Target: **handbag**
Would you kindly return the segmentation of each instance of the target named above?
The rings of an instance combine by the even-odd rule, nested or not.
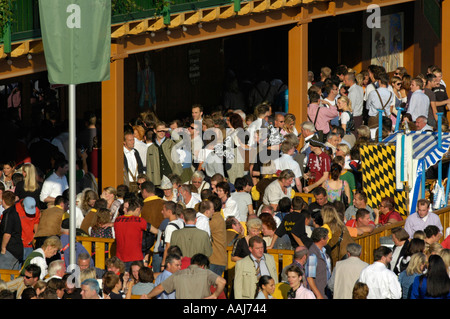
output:
[[[343,180],[342,183],[341,194],[340,198],[341,200],[344,204],[346,209],[349,207],[349,199],[345,193],[345,185]]]
[[[323,130],[317,130],[317,127],[316,129],[316,133],[319,138],[319,140],[324,143],[326,138],[323,132]],[[316,123],[319,112],[321,107],[319,106],[318,108],[315,116],[315,120],[313,122],[310,118],[308,114],[307,116],[309,121],[314,123],[314,127],[316,127]]]

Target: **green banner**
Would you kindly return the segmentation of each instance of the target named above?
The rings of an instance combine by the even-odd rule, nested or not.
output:
[[[53,84],[76,84],[109,80],[111,39],[111,0],[39,0],[40,22],[49,81]]]

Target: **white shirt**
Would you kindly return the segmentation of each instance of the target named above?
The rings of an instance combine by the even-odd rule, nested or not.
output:
[[[206,231],[211,238],[211,234],[209,222],[209,218],[203,214],[199,212],[196,215],[197,218],[196,223],[196,227],[199,229]]]
[[[179,230],[173,224],[175,224],[179,226],[179,229],[185,228],[184,227],[184,222],[183,220],[178,218],[178,219],[171,221],[170,220],[164,231],[164,243],[170,243],[171,240],[171,236],[174,231]]]
[[[235,217],[241,222],[245,222],[247,221],[248,213],[248,205],[252,205],[252,198],[250,194],[244,191],[239,191],[241,192],[233,192],[230,197],[237,203],[238,215]]]
[[[60,177],[54,172],[45,180],[42,186],[42,187],[40,195],[40,200],[44,202],[44,201],[47,197],[51,197],[55,198],[63,193],[69,187],[66,176]]]
[[[295,161],[291,155],[287,154],[283,154],[278,158],[277,158],[273,161],[275,166],[277,170],[283,170],[288,169],[292,170],[295,176],[295,178],[301,178],[302,176],[301,170],[299,165],[297,161]],[[295,181],[293,181],[291,186],[293,187],[295,185]]]
[[[81,209],[77,206],[75,208],[75,224],[76,228],[80,228],[81,226],[81,224],[84,218],[84,216]],[[70,208],[68,212],[70,216]]]
[[[187,209],[188,208],[195,208],[195,205],[200,202],[201,202],[201,197],[196,193],[191,193],[191,198],[189,202],[187,203],[185,203]]]
[[[30,260],[30,264],[34,264],[40,267],[41,269],[40,280],[44,280],[45,276],[47,275],[48,269],[48,265],[47,265],[45,257],[43,257],[38,256],[36,257],[35,257]],[[44,252],[42,248],[39,248],[34,251],[41,253],[43,255],[41,256],[45,256]]]
[[[414,121],[420,116],[424,116],[428,118],[428,114],[430,105],[430,101],[427,95],[423,93],[423,91],[419,89],[412,93],[409,104],[407,113],[411,114],[412,120]]]
[[[233,216],[237,218],[239,215],[238,206],[236,201],[230,197],[229,197],[225,203],[225,207],[223,207],[223,211],[224,219],[226,220],[228,216]]]
[[[249,140],[248,144],[251,146],[255,145],[256,144],[255,137],[255,132],[259,129],[261,128],[263,122],[262,118],[258,118],[249,125],[247,130],[250,134],[249,136]]]
[[[147,153],[148,147],[149,145],[144,142],[139,140],[140,139],[135,138],[135,143],[134,147],[138,152],[142,162],[144,166],[146,165]]]
[[[394,95],[389,89],[384,87],[381,87],[376,90],[370,92],[366,105],[369,112],[368,113],[369,116],[377,116],[379,110],[384,106],[384,112],[383,116],[391,116],[390,107],[394,101]],[[380,97],[378,95],[376,91],[378,91]],[[381,102],[380,100],[381,96]]]
[[[136,181],[137,179],[138,172],[137,169],[137,163],[134,152],[136,151],[134,149],[130,150],[124,147],[123,149],[124,151],[125,156],[127,160],[128,170],[128,175],[129,181]]]
[[[286,194],[282,191],[279,181],[275,180],[267,186],[264,192],[263,201],[263,203],[267,205],[274,204],[278,204],[279,200],[284,197],[292,198],[291,197],[291,192],[292,188],[288,186]]]
[[[401,287],[397,277],[394,272],[386,268],[386,266],[381,262],[375,262],[362,270],[359,281],[368,285],[369,293],[366,299],[400,299],[402,295]]]
[[[348,98],[350,99],[352,106],[353,116],[358,116],[362,115],[363,110],[364,96],[364,89],[356,83],[351,86],[350,87],[348,91]]]
[[[224,175],[223,162],[215,153],[213,150],[208,149],[204,148],[204,149],[200,150],[198,154],[198,161],[199,163],[203,163],[202,165],[202,169],[204,169],[206,175],[210,177],[217,173]]]

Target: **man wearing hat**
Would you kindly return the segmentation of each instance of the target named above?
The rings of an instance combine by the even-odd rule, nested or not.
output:
[[[40,211],[36,204],[36,200],[32,197],[25,197],[25,198],[16,202],[15,207],[21,221],[22,231],[22,238],[24,250],[24,260],[33,250],[33,242],[35,234],[37,231],[38,225],[40,221]]]
[[[163,176],[163,177],[161,180],[161,184],[159,188],[163,190],[164,194],[163,200],[168,201],[172,201],[176,203],[177,203],[177,194],[173,187],[173,185],[172,183],[167,176]]]
[[[322,185],[328,178],[331,165],[331,159],[327,152],[323,151],[328,147],[320,141],[318,137],[314,136],[310,141],[311,152],[308,159],[308,173],[304,174],[308,177],[308,186],[303,188],[303,192],[308,193],[312,191],[315,188]]]

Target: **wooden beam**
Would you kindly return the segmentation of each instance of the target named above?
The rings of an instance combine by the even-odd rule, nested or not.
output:
[[[156,32],[166,28],[163,17],[148,17],[140,21],[133,21],[111,26],[112,39],[117,39],[126,36],[131,48],[126,52],[135,53],[177,45],[200,41],[247,32],[300,22],[295,16],[303,7],[306,11],[305,18],[309,20],[336,15],[340,15],[365,10],[369,4],[375,4],[382,7],[404,3],[411,2],[415,0],[335,0],[331,2],[327,0],[258,0],[241,2],[241,10],[236,13],[233,4],[218,7],[201,9],[194,11],[181,13],[173,15],[174,20],[169,27],[173,28],[184,25],[194,25],[204,21],[203,27],[200,32],[189,30],[183,33],[173,30],[170,36]],[[27,66],[31,68],[26,70],[27,64],[22,62],[14,62],[13,66],[7,65],[5,59],[7,55],[4,53],[3,46],[0,46],[0,79],[24,75],[46,70],[45,60],[43,65],[32,63]],[[28,50],[34,54],[43,52],[42,39],[33,39],[31,44],[28,40],[13,44],[16,48],[13,55],[19,57],[26,55]],[[442,36],[442,49],[443,55],[442,67],[445,68],[448,59],[444,59],[444,53],[448,52],[450,38]],[[448,28],[448,19],[442,18],[443,35]],[[443,9],[450,6],[445,0],[442,5]],[[148,32],[154,32],[155,37],[149,38]]]
[[[171,16],[170,25],[167,27],[171,28],[173,28],[180,27],[183,23],[184,25],[185,17],[185,13],[181,13]]]
[[[414,0],[337,0],[331,1],[335,4],[331,5],[329,1],[307,1],[303,0],[303,4],[309,3],[305,7],[307,10],[307,14],[311,19],[315,19],[325,17],[329,17],[333,11],[335,15],[339,15],[357,12],[360,11],[365,11],[369,5],[373,4],[382,7],[400,4],[403,3],[414,2]],[[330,5],[335,7],[331,7],[330,11]]]
[[[307,94],[308,72],[308,23],[297,23],[288,31],[288,63],[289,109],[289,113],[295,114],[296,120],[296,127],[299,133],[300,132],[299,125],[303,122],[307,120]],[[305,21],[306,15],[304,9],[299,17]]]
[[[102,189],[108,186],[116,187],[123,182],[123,139],[124,117],[124,59],[118,59],[111,62],[110,67],[110,79],[102,82],[102,122],[101,167],[101,184]],[[123,55],[123,43],[112,44],[111,53],[117,56]]]
[[[219,17],[220,10],[219,7],[214,7],[216,8],[204,9],[203,11],[202,18],[202,22],[209,22],[217,20]]]
[[[222,20],[218,20],[203,24],[203,27],[193,30],[189,29],[184,32],[180,29],[174,29],[169,36],[164,32],[155,32],[154,36],[144,35],[140,35],[124,39],[126,54],[134,54],[164,48],[170,46],[180,45],[238,34],[248,32],[290,24],[303,23],[311,21],[311,19],[299,20],[298,14],[301,10],[300,7],[293,7],[282,10],[269,11],[259,14],[254,14],[243,16],[237,16],[233,19]]]
[[[129,32],[127,32],[131,35],[136,35],[147,31],[149,24],[149,19],[145,19],[137,22],[133,22],[129,23]]]
[[[111,38],[119,38],[129,34],[130,26],[129,28],[129,23],[124,23],[124,24],[113,26],[112,25],[111,32]]]
[[[20,42],[22,43],[12,45],[12,48],[10,56],[13,58],[28,54],[29,52],[29,47],[30,41],[23,41],[25,42]]]
[[[5,59],[0,59],[0,80],[16,77],[42,72],[47,70],[45,60],[44,54],[33,55],[33,60],[28,60],[25,56],[21,56],[16,58],[12,58],[12,65],[9,65]]]

